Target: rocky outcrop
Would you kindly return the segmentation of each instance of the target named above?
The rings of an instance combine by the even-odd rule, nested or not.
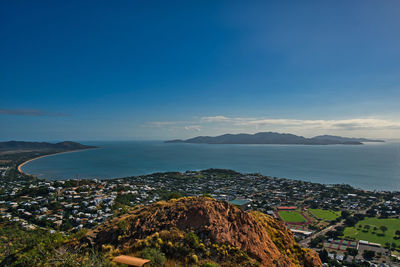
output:
[[[314,251],[302,248],[295,242],[291,233],[283,224],[262,213],[256,212],[249,213],[225,202],[205,197],[191,197],[165,202],[159,202],[151,205],[139,207],[127,214],[109,221],[88,233],[87,242],[94,246],[111,245],[122,248],[127,247],[156,233],[167,230],[176,229],[183,231],[193,231],[203,240],[209,240],[213,243],[224,244],[238,248],[242,251],[246,252],[248,256],[260,262],[262,266],[322,266],[321,262],[318,256]]]

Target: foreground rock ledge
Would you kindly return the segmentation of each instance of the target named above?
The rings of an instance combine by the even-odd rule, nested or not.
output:
[[[322,266],[321,260],[315,251],[302,248],[296,243],[291,232],[280,222],[265,214],[258,212],[246,212],[231,204],[206,197],[188,197],[166,202],[160,202],[145,206],[141,206],[126,214],[108,221],[88,233],[86,240],[90,245],[99,247],[110,244],[121,249],[131,246],[147,237],[164,230],[177,229],[183,231],[194,231],[197,235],[214,243],[227,244],[239,248],[264,266]],[[121,225],[124,225],[124,237],[121,239]]]

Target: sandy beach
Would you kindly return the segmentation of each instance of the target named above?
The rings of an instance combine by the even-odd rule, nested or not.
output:
[[[77,152],[85,150],[94,149],[98,148],[96,147],[92,148],[88,148],[75,150],[59,152],[54,153],[46,155],[44,155],[30,159],[18,165],[17,170],[22,174],[29,175],[31,175],[24,172],[23,172],[21,168],[26,164],[32,161],[45,157],[53,156],[55,155],[69,153]]]

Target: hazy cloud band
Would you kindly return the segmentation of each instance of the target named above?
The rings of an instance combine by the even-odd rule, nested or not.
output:
[[[41,110],[35,109],[0,109],[0,115],[8,115],[27,116],[65,116],[68,114],[56,112],[49,112]]]
[[[147,127],[163,128],[172,131],[202,132],[206,135],[211,135],[223,133],[240,133],[238,132],[248,133],[260,131],[276,131],[303,134],[312,136],[316,133],[321,134],[330,134],[346,132],[353,133],[357,135],[370,136],[392,136],[400,132],[400,122],[387,119],[377,118],[358,118],[330,120],[285,119],[265,118],[235,117],[219,116],[211,116],[196,118],[190,121],[159,121],[149,122],[142,126]]]

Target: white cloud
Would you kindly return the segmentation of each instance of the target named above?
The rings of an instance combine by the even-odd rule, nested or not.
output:
[[[322,134],[355,135],[364,137],[371,137],[392,138],[400,135],[400,122],[392,120],[379,118],[358,118],[330,120],[313,120],[291,119],[260,118],[238,117],[230,117],[218,115],[193,119],[191,122],[185,121],[176,121],[150,122],[145,125],[149,127],[157,127],[176,130],[178,134],[180,130],[193,131],[201,131],[208,135],[215,135],[225,133],[254,133],[260,131],[271,131],[284,132],[312,136]]]
[[[208,122],[224,122],[231,121],[231,118],[230,118],[223,116],[211,116],[207,117],[203,117],[202,116],[201,121]]]
[[[397,122],[383,119],[371,118],[357,118],[353,119],[333,120],[310,120],[288,119],[258,118],[260,119],[253,118],[237,117],[238,118],[231,117],[233,118],[222,116],[214,116],[212,117],[205,117],[201,118],[202,121],[207,122],[218,122],[227,123],[240,126],[274,126],[297,127],[310,128],[333,129],[380,129],[385,128],[396,129],[400,129],[400,122]]]
[[[178,125],[187,123],[189,122],[181,121],[151,121],[153,122],[148,122],[145,124],[141,126],[144,127],[161,127],[166,127]]]
[[[201,131],[201,127],[197,125],[191,125],[189,126],[185,126],[184,129],[187,130],[193,130],[198,132]]]
[[[400,129],[400,123],[382,119],[368,118],[360,118],[356,119],[332,120],[305,120],[283,119],[270,119],[252,120],[237,122],[237,124],[248,125],[262,125],[266,126],[271,125],[280,125],[290,127],[317,128],[326,129],[345,129],[349,130],[354,129],[381,129],[385,128],[396,129]]]

